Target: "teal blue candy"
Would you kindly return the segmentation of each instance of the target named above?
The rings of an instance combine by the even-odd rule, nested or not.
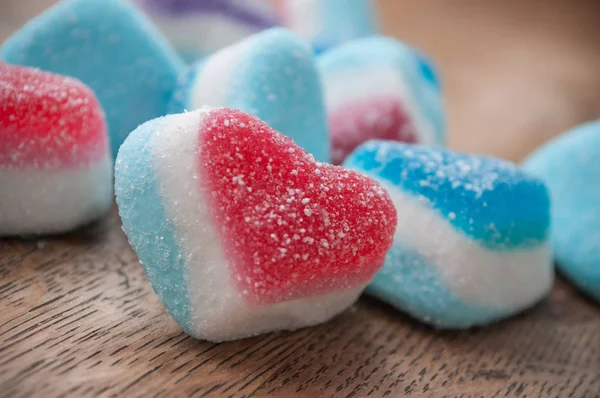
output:
[[[106,113],[113,157],[117,155],[118,148],[130,132],[143,122],[167,114],[167,104],[172,94],[177,78],[183,67],[183,63],[151,23],[126,1],[118,0],[64,0],[32,20],[8,39],[0,49],[0,58],[9,63],[34,67],[60,74],[76,77],[93,89]]]
[[[464,328],[485,324],[507,318],[533,305],[547,293],[553,279],[548,242],[550,215],[550,203],[547,189],[541,180],[530,175],[513,164],[487,157],[461,154],[437,148],[374,140],[361,145],[344,162],[345,167],[364,173],[381,182],[393,198],[411,197],[423,210],[422,219],[405,218],[408,210],[397,201],[398,224],[395,239],[384,265],[366,291],[416,318],[440,328]],[[509,297],[496,296],[484,303],[461,296],[452,283],[464,286],[473,286],[479,280],[495,283],[512,284]],[[452,228],[449,233],[456,234],[455,246],[446,246],[435,229],[439,222],[447,222]],[[402,239],[416,230],[420,231],[421,249],[409,247]],[[504,254],[510,278],[500,281],[493,279],[502,269]],[[445,276],[446,260],[454,268],[451,274]],[[462,264],[470,261],[475,263],[465,264],[465,275],[459,275]],[[473,259],[463,252],[474,248]],[[521,267],[530,267],[525,274],[518,274]],[[493,269],[486,269],[488,259],[493,262]],[[431,230],[431,237],[422,234],[425,229]],[[483,297],[489,293],[485,290],[478,293]],[[473,280],[468,272],[475,272]],[[432,218],[440,219],[433,224]],[[430,216],[432,210],[438,215]]]
[[[306,43],[286,29],[280,28],[272,28],[250,37],[246,49],[236,62],[237,64],[228,80],[224,104],[218,104],[226,107],[239,109],[260,118],[276,130],[292,138],[298,145],[314,155],[317,160],[326,162],[330,161],[330,145],[321,83],[314,61],[314,56]],[[205,59],[192,70],[182,75],[178,88],[175,92],[170,107],[171,113],[178,113],[186,109],[190,110],[190,95],[195,79],[201,76],[203,68],[209,60]],[[204,105],[218,105],[209,103]]]
[[[543,179],[549,188],[552,202],[552,225],[551,234],[552,246],[556,257],[558,269],[569,279],[583,291],[600,302],[600,121],[594,121],[577,127],[545,144],[531,155],[524,163],[524,168]]]
[[[115,166],[115,194],[123,226],[131,244],[144,268],[151,284],[169,313],[188,333],[193,334],[193,325],[190,315],[185,275],[184,260],[179,247],[175,240],[173,227],[166,216],[158,183],[153,172],[153,161],[150,145],[151,136],[156,130],[156,119],[141,126],[133,132],[121,147]]]

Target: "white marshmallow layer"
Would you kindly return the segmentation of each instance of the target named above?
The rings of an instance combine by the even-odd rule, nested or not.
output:
[[[51,170],[47,171],[31,170],[9,170],[0,168],[0,235],[29,235],[62,233],[86,224],[99,218],[109,210],[113,200],[112,169],[112,158],[107,154],[104,159],[85,168],[70,170]]]

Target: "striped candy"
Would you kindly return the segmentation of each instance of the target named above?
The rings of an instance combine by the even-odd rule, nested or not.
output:
[[[370,141],[357,149],[345,162],[345,166],[362,172],[379,181],[388,191],[397,210],[398,223],[393,246],[382,269],[369,287],[368,291],[417,318],[441,328],[462,328],[489,323],[515,314],[535,304],[549,292],[553,278],[553,267],[548,238],[550,217],[549,199],[545,184],[511,164],[491,158],[459,154],[444,150],[384,141]]]
[[[396,221],[395,211],[388,196],[377,183],[362,175],[327,164],[315,162],[313,157],[260,120],[238,110],[207,108],[150,121],[131,134],[119,153],[115,171],[117,200],[125,231],[145,268],[152,285],[175,320],[193,337],[217,341],[239,338],[277,329],[293,329],[325,321],[351,305],[382,264],[391,243]]]
[[[0,63],[0,188],[0,235],[22,235],[63,232],[94,220],[109,209],[112,199],[112,161],[109,151],[104,114],[91,90],[76,80],[28,68],[18,67]]]
[[[329,128],[332,141],[332,162],[339,165],[358,145],[370,139],[381,139],[432,145],[444,145],[444,115],[439,83],[433,65],[419,53],[400,42],[383,36],[352,41],[338,47],[319,57],[318,66],[323,81]]]

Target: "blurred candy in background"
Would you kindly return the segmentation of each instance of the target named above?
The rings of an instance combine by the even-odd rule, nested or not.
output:
[[[279,21],[276,14],[274,4],[269,0],[131,0],[149,15],[163,33],[171,42],[184,58],[190,61],[209,54],[261,30],[278,25]]]
[[[273,0],[277,5],[282,24],[294,31],[304,38],[312,42],[317,53],[321,52],[343,42],[372,35],[377,32],[376,12],[372,0],[356,0],[352,1],[342,0]]]
[[[346,0],[166,0],[131,0],[148,15],[178,50],[185,59],[192,61],[220,49],[252,34],[274,26],[285,26],[312,42],[316,51],[321,52],[330,47],[345,41],[374,34],[376,30],[375,14],[371,0],[357,0],[350,2]]]
[[[376,25],[383,34],[395,37],[427,54],[438,67],[445,97],[448,145],[455,150],[493,155],[512,160],[521,160],[547,140],[579,123],[600,117],[600,76],[597,72],[600,61],[600,48],[597,44],[600,28],[597,21],[600,10],[600,2],[573,2],[549,0],[543,4],[538,0],[524,0],[517,2],[480,2],[473,0],[371,0],[373,14],[356,12],[366,6],[364,0],[224,0],[273,24],[287,25],[300,34],[313,39],[316,50],[329,45],[333,27],[346,26],[354,17],[376,18],[362,24],[354,23],[356,31],[337,30],[337,39],[363,36]],[[0,5],[0,41],[4,39],[31,18],[53,4],[56,0],[1,0]],[[227,35],[207,36],[201,33],[186,39],[211,52],[261,28],[256,25],[239,24],[236,30],[226,29]],[[150,11],[150,2],[173,3],[178,2],[197,3],[192,0],[133,0],[154,18],[156,12],[169,20],[155,3]],[[356,3],[356,7],[344,7],[331,20],[323,10],[330,4]],[[185,50],[183,44],[178,49],[194,59],[194,48]],[[326,28],[319,34],[318,24],[324,24]],[[293,18],[286,10],[296,10]]]

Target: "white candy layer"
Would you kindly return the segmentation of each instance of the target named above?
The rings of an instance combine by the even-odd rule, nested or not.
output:
[[[363,290],[364,286],[342,292],[336,292],[321,296],[267,305],[250,304],[245,300],[233,282],[222,246],[213,226],[207,203],[200,189],[203,183],[198,171],[196,150],[200,125],[209,111],[204,109],[179,115],[170,115],[161,120],[166,128],[159,128],[151,142],[155,175],[158,180],[167,216],[175,227],[175,238],[185,259],[188,300],[195,329],[193,333],[195,337],[215,341],[220,341],[246,337],[269,331],[284,329],[294,329],[324,322],[353,304]]]
[[[389,96],[397,98],[409,116],[419,137],[419,142],[426,145],[436,145],[436,137],[434,126],[424,118],[412,96],[409,88],[399,72],[389,67],[374,67],[364,68],[350,68],[346,70],[338,70],[323,74],[323,80],[326,106],[329,114],[345,104],[374,96]]]
[[[103,161],[83,169],[48,171],[26,170],[4,170],[0,167],[0,235],[27,235],[48,234],[66,232],[95,220],[107,212],[112,203],[112,159],[107,155]]]
[[[554,275],[550,247],[546,245],[524,250],[499,252],[486,249],[471,240],[465,235],[453,227],[434,210],[422,204],[416,199],[383,182],[382,184],[388,191],[397,210],[398,222],[394,240],[405,248],[415,251],[425,258],[431,265],[436,267],[437,273],[456,296],[475,306],[484,306],[512,312],[529,307],[542,298],[551,288]]]

